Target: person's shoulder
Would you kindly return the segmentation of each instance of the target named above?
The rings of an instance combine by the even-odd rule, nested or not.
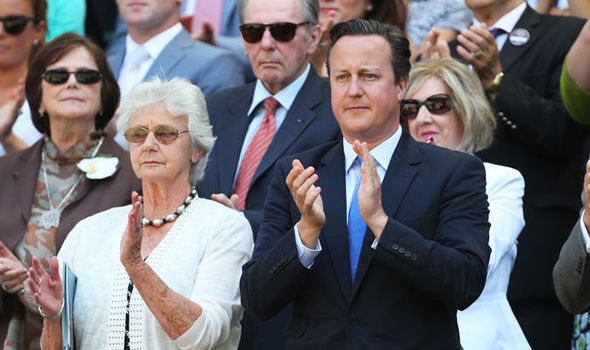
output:
[[[40,153],[43,142],[43,138],[36,142],[36,143],[25,149],[14,152],[0,157],[0,174],[14,171],[14,166],[20,162],[28,162],[32,158],[36,157]]]
[[[247,229],[251,233],[250,225],[247,219],[241,212],[227,207],[213,200],[201,197],[197,197],[196,200],[198,217],[195,218],[201,222],[205,216],[211,225],[211,226],[232,225],[244,226],[245,231]]]
[[[279,160],[280,166],[286,166],[290,169],[292,161],[296,159],[300,160],[304,166],[317,166],[323,162],[326,155],[332,152],[336,152],[341,142],[341,139],[332,141],[316,146],[307,150],[284,157]]]
[[[516,169],[509,167],[492,163],[484,162],[486,174],[487,187],[491,189],[498,188],[502,188],[508,186],[516,186],[520,188],[524,191],[524,179],[521,173]]]
[[[552,35],[558,35],[564,38],[572,37],[576,37],[581,30],[583,26],[586,22],[586,19],[581,18],[572,16],[560,16],[543,14],[539,14],[539,18],[541,23],[547,31],[551,31]],[[571,42],[568,44],[571,45]]]

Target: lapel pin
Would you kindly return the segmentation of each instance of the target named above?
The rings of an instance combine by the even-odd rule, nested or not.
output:
[[[522,28],[516,28],[510,33],[509,38],[510,43],[515,46],[522,46],[526,44],[529,40],[530,38],[530,34],[526,29]]]
[[[297,122],[300,123],[304,120],[301,119],[297,119]]]

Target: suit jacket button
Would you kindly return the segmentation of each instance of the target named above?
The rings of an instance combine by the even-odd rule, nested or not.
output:
[[[511,129],[515,130],[516,128],[517,130],[517,125],[513,124],[512,126],[511,124]]]
[[[399,252],[400,254],[404,254],[406,250],[402,247],[400,249],[399,247]]]
[[[393,244],[392,246],[392,250],[397,251],[399,248],[397,244]]]
[[[412,254],[411,251],[406,251],[404,255],[409,258],[411,255]]]
[[[410,258],[412,261],[416,261],[417,259],[417,255],[416,254],[412,254]]]
[[[503,117],[504,115],[504,113],[503,112],[499,112],[496,114],[500,117]]]
[[[359,320],[357,316],[353,315],[351,315],[349,319],[349,321],[351,325],[355,325],[359,323]]]

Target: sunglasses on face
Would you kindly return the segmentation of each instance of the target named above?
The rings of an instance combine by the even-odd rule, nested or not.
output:
[[[0,21],[3,23],[4,31],[8,34],[13,35],[17,35],[21,33],[25,30],[26,26],[29,21],[34,21],[34,18],[20,15],[10,15],[12,16],[0,17]]]
[[[410,119],[416,118],[416,117],[422,105],[426,107],[428,111],[434,114],[442,114],[447,112],[451,110],[452,106],[452,102],[450,96],[446,94],[438,94],[428,97],[426,100],[422,101],[414,99],[406,99],[402,101],[402,109],[401,114],[403,118]]]
[[[144,143],[146,139],[150,132],[153,132],[156,139],[159,143],[165,144],[169,144],[173,142],[177,139],[180,134],[186,133],[190,132],[188,130],[180,131],[172,127],[163,125],[161,126],[157,126],[155,129],[151,130],[141,126],[131,128],[125,131],[124,135],[126,139],[129,143]]]
[[[267,24],[253,23],[242,24],[239,28],[245,41],[249,43],[256,43],[261,40],[267,27],[268,28],[273,38],[280,42],[289,42],[294,38],[298,27],[303,25],[312,24],[308,20],[300,23],[283,22]]]
[[[52,70],[48,70],[41,76],[46,82],[52,84],[57,85],[66,83],[69,78],[70,74],[74,74],[77,81],[79,83],[88,85],[98,83],[102,78],[102,73],[96,70],[90,69],[82,69],[74,72],[70,72],[66,70],[62,69],[56,69]]]

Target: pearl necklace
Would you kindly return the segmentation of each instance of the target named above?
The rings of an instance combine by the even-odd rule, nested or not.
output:
[[[161,226],[166,223],[174,221],[179,216],[183,213],[187,206],[192,202],[195,197],[197,193],[196,188],[192,187],[191,193],[189,195],[181,205],[177,209],[175,212],[168,215],[162,219],[158,219],[150,220],[144,216],[142,219],[142,224],[145,226],[153,226],[157,227]]]

